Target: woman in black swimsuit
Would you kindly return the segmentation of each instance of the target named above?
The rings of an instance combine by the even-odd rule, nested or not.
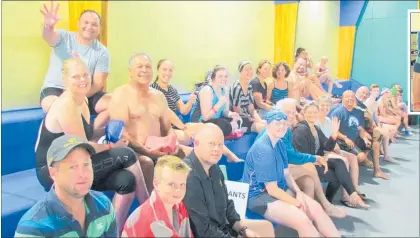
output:
[[[64,61],[62,73],[66,89],[62,94],[52,105],[43,120],[40,129],[36,147],[36,173],[39,181],[44,188],[48,191],[53,184],[49,172],[46,155],[49,148],[53,140],[64,134],[68,134],[75,135],[87,140],[92,138],[95,126],[91,123],[88,105],[86,100],[86,96],[91,87],[91,77],[88,72],[87,67],[79,58],[72,58]],[[120,232],[128,215],[128,211],[135,196],[141,205],[149,196],[145,186],[142,170],[135,154],[131,149],[127,147],[127,141],[121,140],[114,144],[98,144],[94,142],[88,142],[95,148],[96,154],[91,157],[94,171],[94,178],[92,189],[99,191],[112,191],[116,192],[113,199],[113,204],[116,214],[116,220]]]

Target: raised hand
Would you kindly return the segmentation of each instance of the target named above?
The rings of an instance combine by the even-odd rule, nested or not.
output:
[[[196,101],[197,97],[198,96],[194,93],[195,92],[191,93],[190,97],[189,101],[190,100],[193,105]]]
[[[340,125],[340,121],[337,117],[333,117],[331,120],[331,137],[333,138],[337,138],[337,136],[339,131]]]
[[[40,12],[43,14],[44,18],[44,24],[46,24],[50,26],[55,26],[59,20],[60,18],[58,15],[59,3],[54,7],[54,3],[52,0],[50,3],[50,9],[47,8],[46,4],[43,4],[43,9],[41,8]]]

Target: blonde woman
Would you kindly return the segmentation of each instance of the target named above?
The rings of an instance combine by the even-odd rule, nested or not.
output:
[[[77,136],[85,140],[89,140],[93,137],[93,133],[95,128],[90,119],[90,114],[86,97],[91,87],[91,78],[86,65],[80,58],[72,58],[64,61],[62,73],[65,90],[53,103],[49,109],[41,125],[36,146],[36,173],[39,181],[45,190],[49,190],[53,184],[48,168],[47,161],[47,151],[53,140],[65,134],[69,134]],[[123,139],[114,144],[98,144],[94,142],[89,142],[94,148],[97,153],[91,156],[94,172],[94,178],[92,189],[99,191],[112,191],[116,192],[112,202],[116,212],[116,219],[119,233],[121,230],[128,215],[128,211],[135,196],[140,204],[148,198],[148,194],[140,165],[133,150],[127,147],[128,142]]]
[[[339,149],[341,148],[337,144],[333,151],[327,152],[326,155],[329,158],[335,158],[343,160],[347,168],[350,173],[351,180],[355,190],[360,197],[365,200],[367,196],[361,192],[358,185],[359,177],[359,168],[357,156],[355,155]],[[325,96],[321,96],[317,101],[319,108],[318,115],[318,119],[315,125],[319,127],[322,131],[325,136],[328,137],[331,135],[332,122],[330,118],[327,116],[331,109],[332,104],[332,100]]]

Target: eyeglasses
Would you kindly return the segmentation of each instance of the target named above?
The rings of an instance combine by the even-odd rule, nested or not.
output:
[[[208,142],[208,145],[212,148],[216,148],[217,147],[222,148],[224,145],[224,143],[219,143],[211,141],[212,142]]]

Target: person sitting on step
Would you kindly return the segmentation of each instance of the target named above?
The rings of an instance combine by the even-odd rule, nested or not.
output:
[[[36,145],[36,170],[37,178],[46,191],[49,191],[54,182],[51,176],[47,161],[47,151],[53,140],[65,134],[75,135],[85,140],[90,140],[94,137],[94,133],[97,125],[92,123],[87,101],[86,96],[90,89],[91,79],[86,65],[80,58],[71,58],[63,62],[63,80],[66,89],[54,102],[46,114],[41,124]],[[96,152],[92,157],[94,180],[92,186],[93,190],[104,191],[112,191],[116,192],[113,199],[117,224],[120,232],[128,215],[129,209],[135,196],[140,204],[149,197],[148,196],[142,171],[136,155],[133,150],[127,147],[128,141],[123,138],[116,143],[106,144],[99,144],[95,142],[88,142],[94,147]]]
[[[107,109],[111,94],[104,92],[104,89],[108,75],[110,66],[110,56],[108,50],[98,39],[101,29],[101,16],[95,11],[90,9],[85,10],[81,13],[77,23],[78,31],[72,32],[61,29],[53,30],[60,18],[58,15],[59,3],[54,8],[54,3],[52,0],[49,8],[44,4],[41,12],[44,17],[44,25],[42,35],[45,42],[52,48],[49,65],[40,94],[40,103],[44,112],[48,112],[53,102],[65,91],[65,84],[62,79],[62,70],[63,62],[68,59],[74,57],[82,59],[87,66],[91,81],[90,89],[86,96],[87,98],[90,114],[97,114],[95,121],[104,128],[109,119]]]
[[[356,98],[354,92],[348,90],[343,93],[343,105],[334,110],[330,115],[330,118],[337,117],[341,122],[338,137],[338,143],[341,149],[354,154],[358,156],[359,163],[368,167],[371,162],[367,157],[367,152],[373,153],[373,165],[374,171],[373,176],[379,178],[388,179],[388,176],[383,173],[380,167],[379,161],[381,136],[379,131],[375,130],[371,136],[365,129],[365,121],[364,112],[356,108]]]
[[[153,184],[154,188],[149,199],[139,207],[130,215],[125,224],[122,237],[193,237],[192,234],[188,212],[182,201],[186,192],[186,187],[187,177],[190,170],[190,167],[184,163],[181,159],[175,156],[166,155],[159,158],[155,167]]]
[[[327,68],[328,59],[326,56],[322,56],[324,57],[321,57],[320,63],[315,66],[315,73],[318,78],[320,83],[328,85],[328,89],[327,91],[330,96],[332,94],[332,90],[334,85],[338,88],[342,88],[342,85],[336,81],[335,80],[331,75],[331,69]]]
[[[292,144],[293,139],[292,134],[292,130],[296,127],[297,123],[296,100],[289,98],[278,101],[275,108],[287,115],[288,130],[281,140],[285,145],[291,175],[294,179],[299,187],[310,196],[315,196],[329,216],[340,218],[346,217],[345,211],[336,207],[326,198],[315,164],[316,163],[323,165],[327,171],[328,166],[327,162],[322,156],[303,153],[296,151]],[[257,137],[257,139],[264,135],[267,132],[265,128]]]
[[[323,134],[321,129],[314,124],[318,121],[319,107],[317,103],[313,102],[306,105],[303,110],[304,117],[304,121],[299,122],[297,126],[293,131],[293,146],[298,152],[322,156],[326,156],[326,152],[332,152],[335,147],[339,128],[340,122],[337,118],[332,118],[331,123],[331,132],[328,138]],[[347,206],[352,208],[357,207],[367,208],[368,206],[363,201],[354,187],[348,170],[341,156],[338,156],[334,154],[329,154],[327,160],[328,166],[328,170],[326,173],[323,165],[316,165],[318,175],[321,179],[321,181],[329,182],[326,191],[326,196],[329,201],[332,202],[334,196],[339,189],[343,186],[344,190],[341,200],[342,203]]]
[[[250,184],[247,207],[250,210],[277,224],[281,224],[296,230],[300,237],[340,237],[339,232],[320,204],[300,190],[290,173],[288,166],[288,159],[285,145],[281,140],[288,130],[287,116],[278,110],[272,110],[266,114],[267,126],[266,133],[255,141],[248,152],[245,164],[242,181]]]
[[[94,181],[93,160],[92,156],[96,153],[94,147],[87,141],[79,137],[68,134],[64,134],[54,139],[48,148],[46,156],[47,165],[53,184],[46,197],[39,201],[25,213],[18,223],[14,237],[80,237],[84,236],[91,237],[118,237],[118,232],[115,212],[110,200],[104,194],[91,190]]]
[[[273,66],[272,72],[272,76],[273,78],[267,82],[267,98],[274,104],[276,104],[279,100],[290,97],[289,96],[289,83],[287,79],[290,73],[290,68],[287,63],[283,62],[280,62]]]
[[[223,133],[219,127],[209,122],[203,129],[198,132],[194,142],[194,150],[184,161],[190,166],[191,170],[187,179],[187,187],[184,202],[189,213],[194,237],[238,237],[274,237],[274,230],[272,225],[269,221],[263,220],[252,220],[242,219],[236,211],[234,203],[228,196],[227,189],[222,171],[217,164],[221,158],[224,141]]]
[[[108,108],[111,120],[120,120],[124,122],[125,126],[121,136],[128,141],[130,147],[139,155],[139,159],[144,175],[148,191],[151,193],[153,189],[153,178],[154,166],[160,156],[171,154],[184,157],[185,153],[180,146],[175,133],[171,126],[168,110],[170,111],[164,94],[157,90],[149,87],[153,76],[152,59],[147,53],[139,52],[134,54],[130,57],[128,66],[130,81],[127,83],[117,88],[114,92]]]
[[[253,90],[254,106],[261,118],[264,118],[265,113],[269,111],[273,108],[273,103],[268,100],[267,95],[267,83],[264,81],[270,76],[271,70],[271,63],[267,60],[261,60],[258,65],[256,71],[256,75],[249,83]],[[246,64],[246,61],[243,62]]]
[[[168,112],[170,122],[182,149],[187,156],[192,150],[192,144],[196,133],[204,127],[205,123],[197,122],[185,123],[180,119],[179,114],[186,115],[190,113],[195,102],[196,102],[197,96],[195,92],[191,93],[190,97],[187,103],[185,105],[180,98],[176,89],[169,84],[170,80],[172,79],[174,66],[172,62],[166,59],[158,61],[157,68],[157,76],[155,81],[149,86],[160,91],[165,95],[170,110]],[[236,155],[225,146],[224,145],[223,153],[226,157],[228,162],[236,162],[241,161]]]
[[[265,126],[265,122],[263,121],[255,108],[254,103],[253,88],[249,82],[253,75],[252,66],[251,61],[241,61],[238,67],[238,70],[240,74],[240,79],[234,82],[230,87],[229,92],[230,110],[238,113],[241,117],[243,121],[242,123],[242,127],[247,127],[247,132],[255,132],[259,133]]]

